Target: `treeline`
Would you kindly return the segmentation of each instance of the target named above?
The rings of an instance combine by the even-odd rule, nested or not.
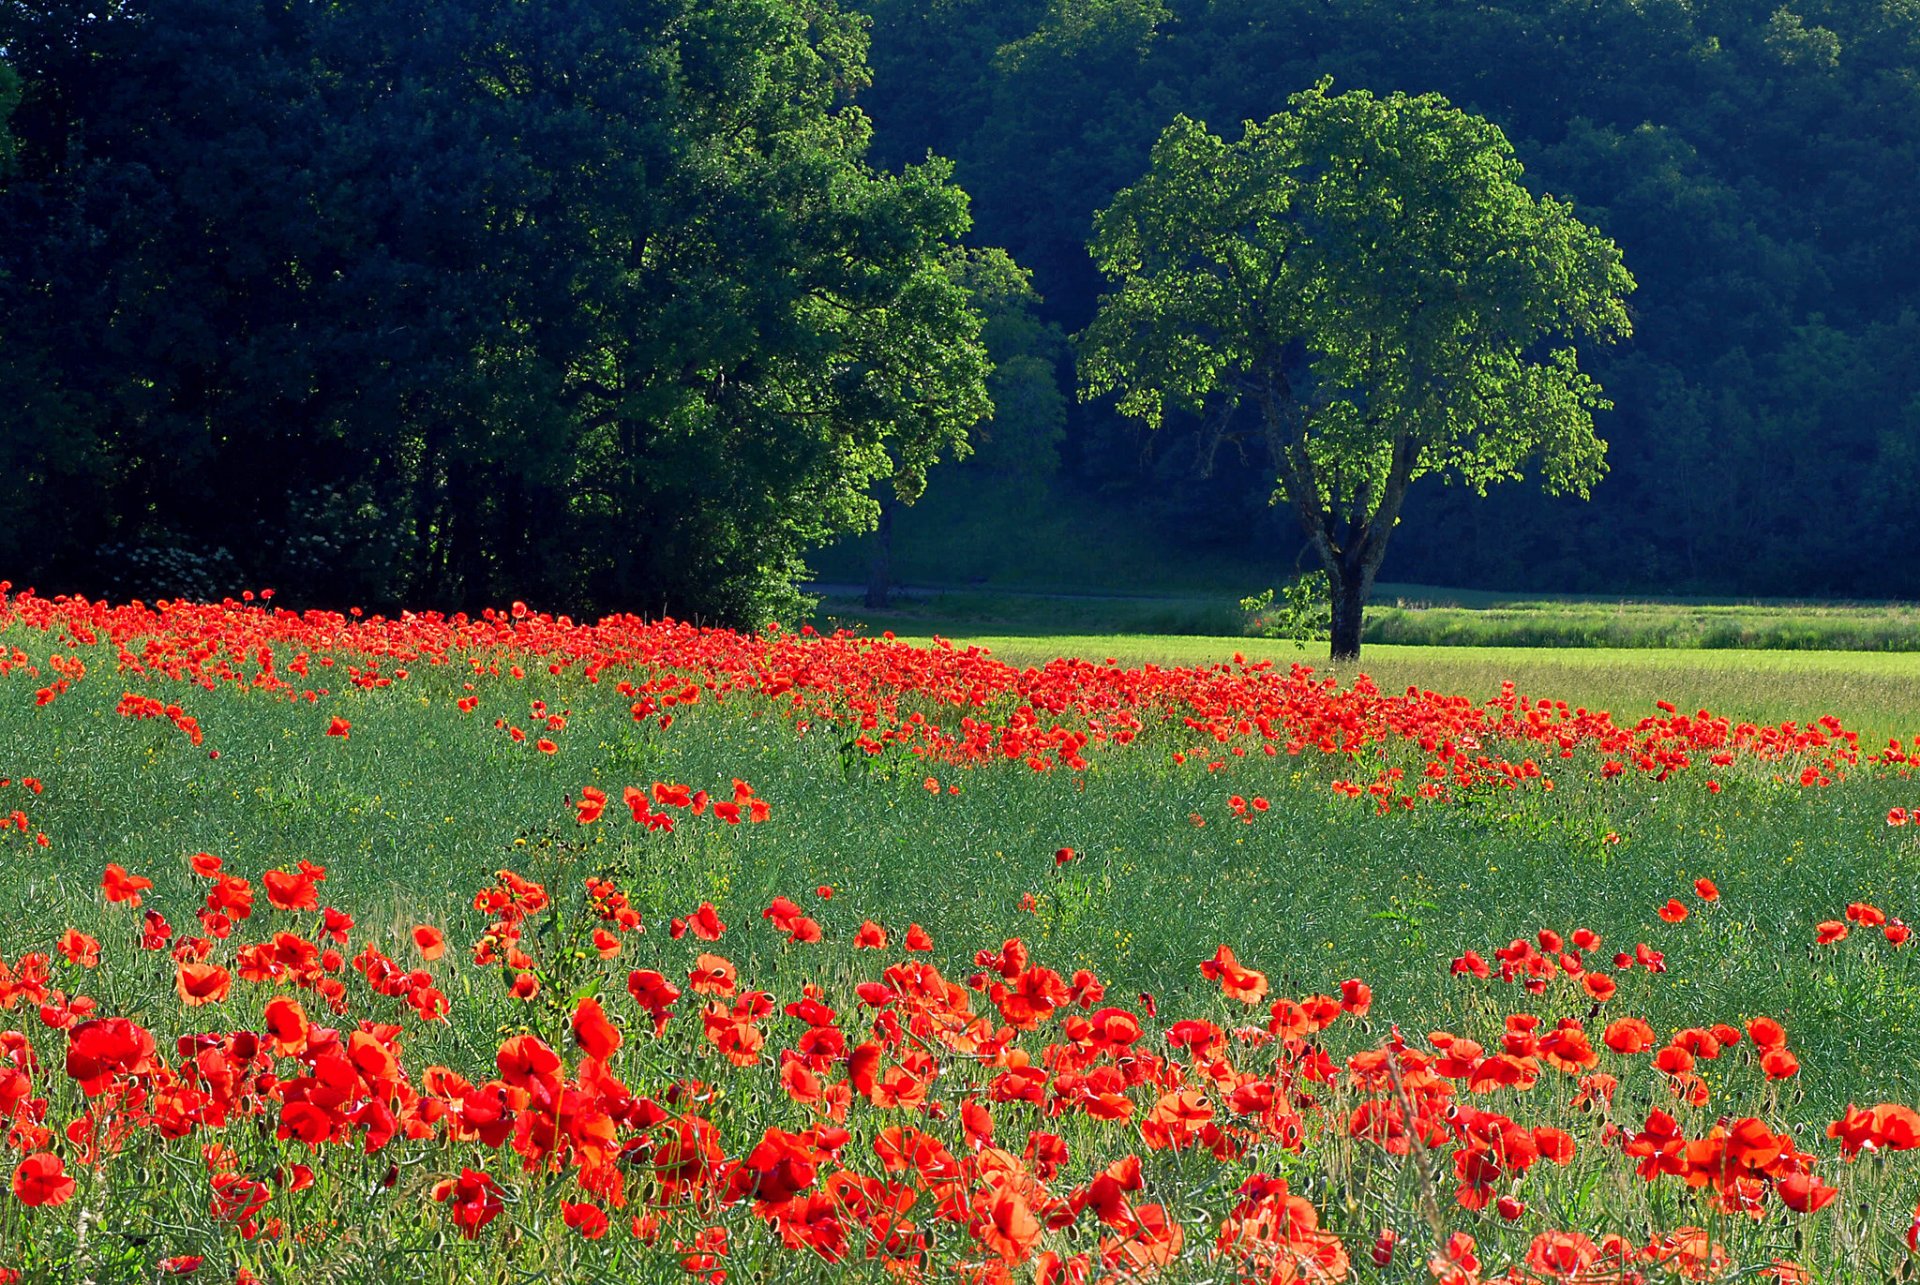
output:
[[[834,534],[873,522],[880,497],[909,496],[989,409],[984,312],[1018,313],[1027,287],[1004,255],[963,249],[968,203],[939,160],[878,172],[865,161],[871,127],[851,101],[868,84],[863,21],[829,6],[776,0],[402,0],[5,0],[0,9],[0,476],[0,576],[47,591],[202,594],[273,585],[284,601],[459,607],[523,597],[561,611],[632,610],[747,623],[793,607],[801,555]]]
[[[1150,435],[1103,404],[1077,402],[1069,337],[1092,318],[1101,283],[1086,252],[1094,212],[1143,174],[1152,140],[1181,111],[1229,134],[1308,85],[1440,93],[1506,131],[1535,189],[1562,197],[1621,246],[1634,277],[1633,340],[1586,361],[1618,407],[1599,420],[1612,472],[1585,506],[1509,485],[1488,498],[1418,483],[1382,578],[1519,589],[1876,596],[1920,596],[1920,559],[1905,555],[1920,431],[1920,3],[1893,0],[844,0],[361,0],[0,0],[0,575],[49,590],[204,594],[269,583],[295,599],[455,607],[519,597],[582,612],[620,608],[749,622],[787,608],[806,551],[900,510],[928,473],[959,536],[1076,506],[1120,514],[1174,552],[1290,564],[1299,537],[1267,503],[1276,474],[1257,435],[1214,441],[1188,420]]]
[[[974,202],[976,235],[1031,267],[1046,319],[1073,333],[1091,320],[1100,283],[1085,250],[1094,212],[1142,174],[1151,143],[1177,111],[1231,133],[1327,74],[1339,89],[1436,91],[1506,131],[1535,189],[1575,201],[1578,215],[1617,241],[1636,280],[1633,341],[1582,359],[1618,406],[1598,421],[1612,471],[1587,503],[1546,499],[1530,486],[1497,487],[1486,500],[1432,483],[1417,485],[1382,575],[1391,580],[1538,590],[1876,596],[1920,596],[1920,560],[1901,552],[1920,467],[1920,8],[1895,0],[877,0],[856,0],[871,19],[876,157],[889,164],[945,154]],[[1274,473],[1254,436],[1213,447],[1195,422],[1151,436],[1100,406],[1078,406],[1068,418],[1059,488],[1129,510],[1194,551],[1273,549],[1282,568],[1299,544],[1286,519],[1265,507]]]

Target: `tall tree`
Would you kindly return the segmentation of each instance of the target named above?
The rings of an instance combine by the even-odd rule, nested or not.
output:
[[[1158,426],[1170,405],[1203,414],[1223,434],[1243,411],[1253,416],[1278,480],[1275,500],[1289,505],[1331,582],[1333,658],[1357,657],[1365,605],[1411,483],[1431,473],[1482,492],[1534,464],[1549,491],[1585,494],[1604,472],[1604,444],[1594,435],[1592,413],[1607,406],[1596,383],[1578,369],[1572,341],[1628,334],[1624,297],[1634,285],[1614,244],[1576,219],[1569,204],[1528,193],[1512,150],[1499,130],[1433,96],[1332,94],[1325,80],[1230,144],[1183,115],[1155,143],[1148,173],[1096,217],[1092,255],[1115,285],[1080,341],[1084,397],[1118,393],[1121,410]]]

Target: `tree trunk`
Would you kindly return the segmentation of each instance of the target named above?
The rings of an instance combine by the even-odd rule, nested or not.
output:
[[[883,610],[889,605],[891,582],[891,552],[894,502],[883,500],[875,536],[874,552],[869,565],[864,607],[870,610]]]
[[[1356,662],[1360,656],[1363,615],[1371,577],[1337,568],[1329,572],[1331,591],[1331,660],[1336,663]]]

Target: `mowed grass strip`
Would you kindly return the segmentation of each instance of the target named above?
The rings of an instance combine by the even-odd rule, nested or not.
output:
[[[1402,599],[1395,603],[1378,603],[1367,611],[1365,642],[1416,645],[1524,646],[1797,650],[1920,651],[1920,607],[1894,604],[1871,606],[1796,604],[1754,604],[1633,602],[1515,601],[1482,606],[1429,604]]]

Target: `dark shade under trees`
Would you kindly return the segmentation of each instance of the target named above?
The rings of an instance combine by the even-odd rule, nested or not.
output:
[[[379,0],[333,7],[288,0],[183,0],[165,5],[8,0],[0,16],[14,148],[0,201],[0,568],[43,589],[211,593],[264,584],[312,601],[462,608],[519,596],[569,610],[634,610],[750,624],[793,609],[801,554],[829,537],[873,524],[880,491],[911,501],[935,460],[963,451],[965,431],[990,410],[981,314],[966,278],[987,255],[960,250],[968,203],[939,160],[878,172],[866,163],[870,124],[850,102],[866,83],[864,23],[825,4],[787,0]]]

